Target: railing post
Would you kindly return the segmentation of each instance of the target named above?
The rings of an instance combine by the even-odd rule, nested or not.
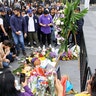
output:
[[[88,61],[87,52],[85,42],[83,33],[82,33],[81,38],[81,42],[80,46],[81,44],[80,49],[80,79],[81,91],[84,91],[85,89],[86,81],[87,77],[87,73]]]

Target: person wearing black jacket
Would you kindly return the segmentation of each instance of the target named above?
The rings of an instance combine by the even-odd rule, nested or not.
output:
[[[28,31],[28,35],[31,48],[33,48],[33,43],[35,40],[37,47],[40,47],[38,40],[37,34],[39,26],[39,24],[38,17],[34,15],[33,16],[32,9],[28,9],[27,13],[29,14],[25,17],[25,18],[27,25]]]
[[[7,22],[5,14],[6,14],[5,11],[5,10],[2,6],[0,9],[1,14],[0,17],[0,42],[2,42],[7,39],[8,39],[8,33],[7,35],[8,26],[8,22]]]
[[[81,43],[81,40],[83,32],[84,19],[82,18],[76,21],[77,28],[77,32],[76,37],[77,43],[80,47]],[[77,6],[76,12],[80,12],[80,8],[78,7]]]

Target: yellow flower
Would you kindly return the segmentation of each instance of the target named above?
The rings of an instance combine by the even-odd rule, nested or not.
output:
[[[47,59],[45,57],[41,57],[39,58],[41,61]]]
[[[28,59],[30,63],[32,59],[33,58],[29,56]],[[27,58],[26,57],[26,59],[27,59]]]
[[[26,72],[23,68],[22,73],[26,73]]]
[[[54,58],[53,57],[52,62],[56,62],[56,58]]]

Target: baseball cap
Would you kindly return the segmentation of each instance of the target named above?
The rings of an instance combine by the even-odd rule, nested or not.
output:
[[[48,9],[44,9],[44,14],[49,14],[49,10]]]
[[[32,9],[28,9],[27,12],[29,14],[31,14],[32,13]]]
[[[21,8],[19,7],[15,7],[14,10],[21,11]]]
[[[0,12],[5,12],[5,8],[1,7],[0,10]]]

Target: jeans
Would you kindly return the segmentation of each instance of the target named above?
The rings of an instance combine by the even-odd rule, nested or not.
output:
[[[12,58],[13,53],[10,52],[9,55],[8,55],[5,57],[11,61],[9,62],[13,62],[14,60],[13,56]]]
[[[15,46],[17,51],[21,51],[20,50],[19,42],[21,45],[22,50],[25,50],[24,40],[23,33],[22,31],[20,35],[15,34],[17,33],[12,32],[12,35],[14,40]]]
[[[7,62],[3,62],[3,67],[5,68],[9,67],[9,63]]]

